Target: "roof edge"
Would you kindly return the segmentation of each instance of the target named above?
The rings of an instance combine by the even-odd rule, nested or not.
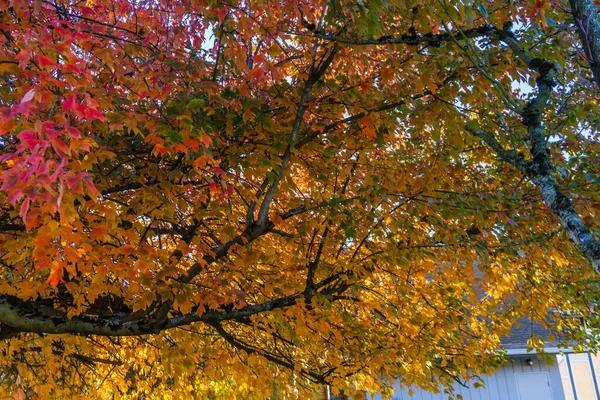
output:
[[[506,354],[509,356],[532,355],[539,353],[534,349],[530,351],[524,347],[520,349],[506,349]],[[552,354],[567,353],[574,353],[575,351],[571,348],[548,347],[544,349],[544,352]],[[586,352],[585,348],[583,352]]]

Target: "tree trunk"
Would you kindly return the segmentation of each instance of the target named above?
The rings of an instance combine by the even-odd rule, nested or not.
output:
[[[319,385],[319,387],[315,400],[330,400],[329,391],[329,387],[326,385]]]
[[[317,395],[314,400],[347,400],[350,398],[342,392],[342,393],[335,395],[332,394],[329,386],[324,385],[320,385],[319,388]]]

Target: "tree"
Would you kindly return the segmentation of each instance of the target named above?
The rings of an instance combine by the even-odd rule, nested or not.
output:
[[[595,322],[589,305],[598,299],[599,246],[598,241],[598,125],[597,48],[592,46],[597,18],[588,12],[590,1],[493,1],[297,1],[11,0],[0,5],[0,108],[0,259],[3,274],[0,282],[1,390],[16,397],[232,398],[305,397],[321,383],[349,393],[387,391],[393,379],[433,390],[492,370],[503,361],[498,341],[524,315],[561,332],[561,338],[595,346],[595,339],[556,310],[574,311]],[[541,348],[550,337],[531,340],[532,347]]]

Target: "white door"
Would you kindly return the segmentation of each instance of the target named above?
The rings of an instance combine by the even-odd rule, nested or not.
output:
[[[549,376],[547,372],[533,372],[529,373],[521,373],[515,374],[518,392],[521,400],[553,400],[553,398],[550,386]]]

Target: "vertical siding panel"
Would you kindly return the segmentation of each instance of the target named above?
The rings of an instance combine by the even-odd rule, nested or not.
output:
[[[499,396],[498,377],[499,372],[500,374],[500,370],[497,371],[497,372],[487,377],[486,381],[490,400],[501,400]]]
[[[474,385],[477,381],[473,380],[472,383],[469,384],[469,390],[471,397],[472,400],[482,400],[482,389],[478,388],[475,388]]]
[[[510,368],[505,370],[505,374],[507,391],[507,399],[518,400],[519,396],[516,384],[515,373],[522,372],[522,367],[518,365],[518,360],[514,360],[509,364]]]
[[[550,372],[550,371],[553,367],[545,363],[547,362],[540,360],[538,360],[541,370],[545,371]],[[556,361],[555,359],[555,363],[556,364]],[[555,367],[557,366],[555,365]]]
[[[460,386],[461,393],[463,396],[464,400],[473,400],[471,394],[470,390],[461,385],[457,385]]]
[[[462,386],[454,383],[455,393],[459,394],[464,397],[463,398],[464,400],[468,400],[465,396],[462,389]]]
[[[492,396],[492,392],[490,388],[491,380],[491,376],[484,375],[483,377],[485,388],[486,389],[479,389],[482,395],[482,399],[487,400],[493,400]]]
[[[484,375],[483,377],[485,386],[485,390],[480,388],[481,395],[483,400],[493,400],[492,393],[492,387],[491,389],[492,381],[491,376]]]
[[[398,380],[397,379],[394,383],[393,388],[394,388],[393,400],[408,400],[402,397],[402,391],[400,387],[400,381]]]
[[[428,396],[429,395],[427,399],[430,400],[437,400],[439,399],[437,394],[436,394],[432,392],[428,392]]]
[[[404,388],[400,390],[400,396],[402,400],[411,400],[410,396],[409,398],[408,396],[406,388]]]
[[[509,364],[507,364],[503,370],[503,377],[505,389],[505,396],[510,399],[515,394],[511,389],[511,383],[510,381],[513,376],[515,371],[514,366],[514,360],[511,359]]]
[[[502,400],[506,398],[507,394],[505,375],[505,370],[506,366],[503,366],[498,369],[494,375],[495,387],[495,394],[498,400]]]
[[[525,372],[522,361],[520,357],[513,359],[513,362],[511,363],[513,367],[513,379],[515,373],[521,373]]]
[[[455,383],[454,386],[454,390],[463,397],[463,400],[469,400],[469,399],[465,394],[462,386],[457,383]]]
[[[481,394],[482,390],[480,389],[475,388],[474,385],[476,381],[474,381],[469,385],[469,389],[468,390],[471,397],[471,400],[482,400]]]
[[[533,365],[533,372],[540,372],[547,371],[547,369],[544,363],[541,362],[537,357],[532,357]]]
[[[399,382],[398,381],[398,386],[395,386],[395,390],[394,395],[398,397],[397,399],[393,399],[396,400],[411,400],[404,395],[404,391],[400,388]]]
[[[486,376],[485,378],[486,396],[486,400],[494,400],[493,393],[491,386],[492,382],[492,376]]]
[[[461,386],[461,391],[462,389],[464,399],[467,400],[474,400],[471,392],[470,388],[466,388]]]
[[[491,386],[492,382],[492,376],[490,376],[484,375],[483,377],[484,381],[485,389],[480,388],[479,390],[483,399],[486,400],[495,400],[492,396],[492,390]]]
[[[554,365],[552,366],[548,365],[547,367],[550,379],[550,383],[553,396],[555,400],[565,400],[564,390],[562,384],[562,379],[560,373],[556,356],[554,356]]]

